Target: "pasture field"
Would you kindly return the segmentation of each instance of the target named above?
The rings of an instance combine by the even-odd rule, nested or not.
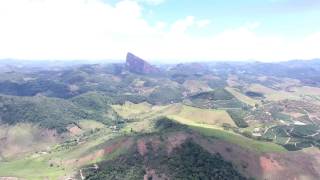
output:
[[[300,96],[293,93],[284,91],[285,90],[280,90],[278,91],[264,86],[260,84],[251,84],[248,88],[249,92],[250,91],[261,93],[265,96],[267,100],[274,101],[279,101],[287,99],[294,100],[299,100],[300,98]]]
[[[306,86],[299,86],[301,87],[296,87],[289,89],[292,91],[298,94],[299,95],[303,94],[307,95],[311,95],[320,96],[320,88],[316,87]]]
[[[42,179],[56,180],[60,178],[66,179],[66,175],[70,176],[74,173],[77,167],[103,160],[103,153],[98,154],[103,148],[99,146],[118,135],[99,122],[90,120],[84,120],[79,122],[79,125],[82,129],[81,134],[70,137],[62,143],[48,144],[47,148],[39,149],[38,153],[34,147],[28,154],[24,153],[24,157],[17,160],[6,158],[0,161],[0,177],[22,177],[28,180],[44,180]],[[18,129],[19,135],[24,136],[29,134],[30,130],[25,128],[29,126],[19,124],[25,129]],[[32,136],[27,136],[31,139]],[[16,127],[10,127],[16,129]]]
[[[319,105],[320,103],[320,88],[307,86],[303,86],[299,87],[294,87],[290,89],[293,93],[294,94],[297,96],[305,98],[309,101],[313,101],[312,102]]]
[[[56,180],[60,178],[58,177],[62,177],[69,173],[68,170],[67,170],[62,167],[58,167],[53,165],[51,166],[48,160],[49,159],[35,158],[30,158],[28,157],[26,158],[14,161],[6,162],[0,162],[0,176],[9,177],[20,177],[29,180],[44,180],[42,179]]]
[[[281,146],[274,143],[255,140],[236,134],[232,132],[214,128],[202,127],[198,126],[190,125],[191,128],[205,136],[212,137],[225,141],[235,144],[239,145],[244,148],[247,148],[254,151],[262,153],[273,152],[286,152],[287,150]]]
[[[240,101],[251,106],[255,106],[255,104],[261,104],[260,101],[256,100],[245,95],[235,89],[230,87],[226,87],[225,89],[238,99]]]
[[[10,125],[1,125],[0,128],[1,133],[0,134],[0,154],[3,158],[8,159],[13,159],[26,154],[30,152],[46,149],[52,145],[59,142],[59,138],[55,137],[55,131],[44,129],[39,127],[35,125],[32,125],[28,123],[20,123],[12,126]]]
[[[125,104],[121,105],[112,105],[113,109],[121,116],[124,118],[130,118],[135,117],[141,114],[150,112],[152,108],[152,105],[148,103],[142,103],[136,104],[129,102],[125,102]]]
[[[93,120],[83,120],[79,122],[79,126],[80,126],[82,130],[89,130],[99,128],[103,128],[106,126],[100,122]]]
[[[188,124],[193,123],[198,124],[213,125],[222,127],[221,126],[226,123],[232,126],[232,127],[236,127],[235,123],[234,122],[227,112],[223,110],[202,109],[184,105],[183,107],[182,105],[180,112],[168,116],[184,124]]]
[[[163,105],[155,105],[153,106],[147,103],[134,104],[134,103],[127,102],[123,105],[114,105],[112,106],[115,111],[122,117],[129,120],[133,120],[135,121],[147,119],[154,119],[158,117],[174,114],[180,111],[181,107],[181,104],[174,104],[162,106]]]

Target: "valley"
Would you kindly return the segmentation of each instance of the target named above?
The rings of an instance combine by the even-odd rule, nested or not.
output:
[[[210,177],[220,179],[288,179],[315,180],[320,178],[320,83],[315,74],[309,74],[309,67],[320,73],[320,62],[316,60],[300,64],[294,60],[295,67],[288,62],[275,64],[263,63],[227,63],[223,62],[205,63],[189,63],[173,65],[162,65],[154,66],[129,52],[125,63],[111,64],[80,64],[65,68],[57,67],[51,70],[27,66],[22,69],[9,66],[0,71],[0,180],[10,177],[23,180],[97,179],[133,180],[144,179],[148,180],[203,179]],[[295,72],[305,72],[303,76],[298,76]]]

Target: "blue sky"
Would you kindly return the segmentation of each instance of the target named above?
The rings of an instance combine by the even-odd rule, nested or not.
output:
[[[151,61],[175,62],[180,61],[242,60],[275,61],[282,61],[292,59],[311,59],[320,57],[320,52],[317,47],[320,40],[320,0],[169,0],[0,0],[0,59],[9,58],[39,60],[43,59],[66,60],[82,59],[95,60],[122,60],[125,56],[126,52],[130,51]]]
[[[203,0],[199,1],[193,0],[168,0],[157,6],[144,6],[144,11],[146,19],[151,23],[162,20],[173,22],[177,19],[189,15],[205,19],[209,19],[213,22],[208,29],[209,33],[214,33],[225,30],[227,28],[235,28],[247,22],[259,22],[261,25],[257,32],[263,34],[272,34],[286,36],[290,38],[303,37],[307,34],[320,31],[320,1],[316,0]]]

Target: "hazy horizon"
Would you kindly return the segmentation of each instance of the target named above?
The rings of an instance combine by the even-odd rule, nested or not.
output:
[[[320,58],[320,52],[316,46],[320,40],[320,1],[306,0],[269,0],[255,1],[251,0],[233,1],[229,0],[225,1],[212,0],[197,2],[190,0],[181,1],[175,0],[41,0],[2,0],[0,4],[0,60],[7,59],[46,61],[77,61],[81,60],[103,62],[122,62],[127,52],[131,52],[152,63],[202,62],[215,61],[246,61],[273,62],[295,60],[308,60]]]

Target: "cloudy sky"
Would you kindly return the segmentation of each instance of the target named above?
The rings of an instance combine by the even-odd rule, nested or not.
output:
[[[123,60],[128,50],[150,61],[174,62],[179,61],[238,60],[280,61],[292,59],[311,59],[320,57],[320,0],[0,0],[0,59],[9,58],[31,60],[73,60],[77,59],[96,60]]]

